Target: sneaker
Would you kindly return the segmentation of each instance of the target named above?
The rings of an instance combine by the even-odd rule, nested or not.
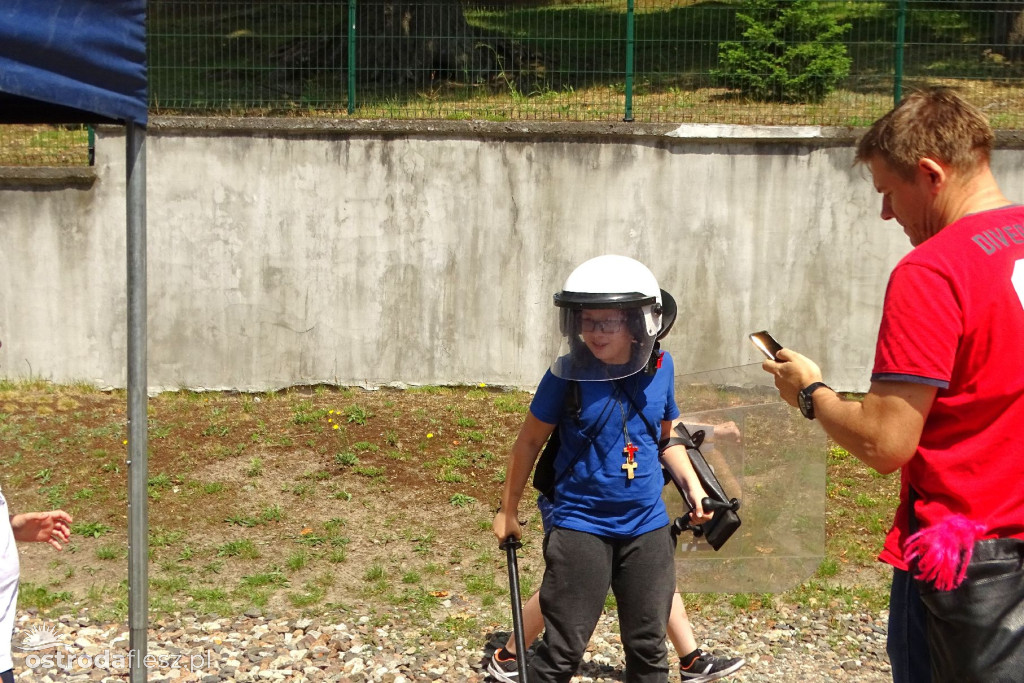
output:
[[[681,681],[693,683],[702,683],[719,680],[735,672],[745,664],[745,658],[722,658],[702,652],[699,656],[693,660],[688,668],[684,668],[680,662]]]
[[[517,657],[503,648],[499,648],[492,656],[487,667],[487,673],[495,679],[504,683],[518,683],[519,679]],[[503,653],[509,657],[509,659],[499,659],[499,653]]]

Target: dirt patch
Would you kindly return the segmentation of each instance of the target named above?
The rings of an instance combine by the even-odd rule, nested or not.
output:
[[[214,612],[260,610],[269,612],[328,605],[374,612],[391,606],[428,611],[453,598],[491,603],[503,591],[493,579],[504,570],[503,559],[490,535],[489,525],[504,471],[504,459],[530,398],[526,393],[467,387],[375,391],[314,388],[260,395],[173,393],[151,398],[148,475],[150,601],[156,610],[183,608]],[[74,514],[76,536],[63,554],[36,544],[21,547],[26,603],[120,611],[126,607],[127,509],[125,398],[121,392],[82,394],[46,386],[0,394],[4,466],[3,487],[13,510],[64,508]],[[524,551],[523,571],[528,578],[532,562]]]
[[[505,460],[529,404],[529,393],[477,387],[371,390],[319,387],[256,395],[178,392],[150,398],[148,484],[150,605],[155,615],[187,610],[207,614],[340,610],[388,623],[405,616],[430,628],[474,630],[508,626],[505,558],[489,529],[503,480]],[[127,489],[125,395],[41,384],[12,386],[0,391],[0,481],[13,511],[61,507],[75,515],[74,538],[62,554],[40,544],[22,545],[22,606],[60,613],[88,609],[93,615],[121,618],[127,613]],[[886,575],[872,560],[886,527],[880,522],[892,511],[893,481],[867,475],[856,461],[841,459],[830,462],[828,548],[831,581],[844,589],[883,591]],[[519,556],[524,594],[540,584],[540,521],[532,506],[522,507],[532,529]],[[709,600],[694,600],[693,612],[708,606]]]

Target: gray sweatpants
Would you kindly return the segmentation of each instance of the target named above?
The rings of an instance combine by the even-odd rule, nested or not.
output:
[[[675,588],[674,553],[670,527],[666,526],[631,539],[613,539],[556,527],[545,537],[544,552],[546,567],[540,592],[540,604],[545,623],[544,637],[530,666],[530,683],[567,683],[577,670],[604,606],[609,586],[615,594],[626,663],[625,683],[665,683],[668,675],[667,647],[665,641],[666,627]]]

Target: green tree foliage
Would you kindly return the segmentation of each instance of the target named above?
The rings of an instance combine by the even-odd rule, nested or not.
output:
[[[724,41],[719,48],[719,68],[712,71],[712,75],[723,85],[753,99],[778,102],[819,102],[848,75],[851,63],[845,44],[841,40],[851,24],[841,24],[813,0],[745,0],[742,10],[736,13],[738,24],[742,31],[742,41]]]

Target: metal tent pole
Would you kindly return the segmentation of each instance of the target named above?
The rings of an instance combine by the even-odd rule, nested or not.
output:
[[[147,653],[148,617],[148,480],[147,353],[146,211],[145,128],[129,121],[126,128],[127,262],[127,319],[128,517],[129,553],[128,557],[129,627],[129,680],[134,683],[148,680],[144,663]]]

